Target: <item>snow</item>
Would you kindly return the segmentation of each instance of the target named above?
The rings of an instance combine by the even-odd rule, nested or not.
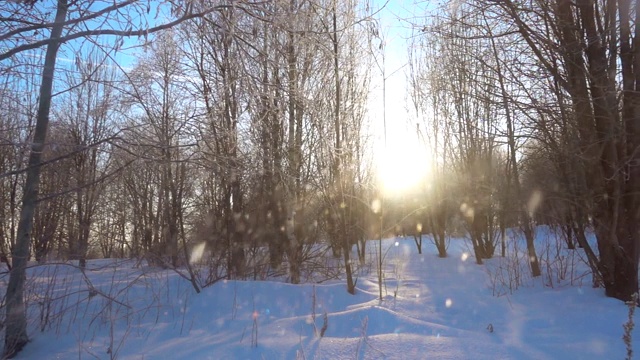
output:
[[[148,268],[129,260],[91,260],[85,279],[76,267],[65,264],[53,264],[31,268],[29,272],[30,326],[31,341],[17,359],[415,359],[620,359],[626,356],[622,326],[627,320],[628,309],[624,303],[604,296],[602,289],[593,289],[579,254],[570,258],[570,250],[563,250],[565,264],[574,267],[560,280],[558,263],[544,260],[545,276],[535,279],[528,278],[526,263],[497,257],[477,266],[467,240],[451,239],[448,258],[438,258],[436,248],[426,239],[422,256],[418,254],[412,238],[384,239],[385,258],[383,300],[379,300],[375,261],[358,269],[357,295],[348,295],[344,280],[334,280],[320,284],[293,285],[278,281],[221,281],[196,293],[189,282],[174,271]],[[521,267],[519,288],[509,288],[507,278],[496,282],[496,275],[510,267]],[[538,232],[539,252],[554,250],[555,238],[552,232],[544,228]],[[326,332],[320,337],[325,312],[327,316]],[[636,331],[633,335],[633,348],[640,349]],[[372,241],[367,244],[373,255],[378,241]],[[513,240],[510,249],[514,251],[519,240]],[[89,282],[97,289],[90,292]]]

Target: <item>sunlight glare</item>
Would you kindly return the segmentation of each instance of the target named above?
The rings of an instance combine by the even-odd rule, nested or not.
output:
[[[389,143],[388,147],[381,147],[376,155],[377,161],[377,174],[384,193],[388,195],[395,195],[418,189],[421,185],[425,184],[429,172],[430,164],[430,159],[426,151],[418,142],[414,137],[408,136],[403,138],[399,138]]]

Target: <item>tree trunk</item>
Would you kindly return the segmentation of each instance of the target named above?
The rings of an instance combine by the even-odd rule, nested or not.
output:
[[[37,202],[39,181],[41,169],[41,158],[47,135],[52,95],[52,91],[55,67],[59,44],[56,40],[61,36],[68,9],[67,0],[58,0],[55,21],[51,34],[52,41],[47,47],[39,95],[39,100],[36,124],[29,160],[27,174],[17,235],[17,243],[13,251],[13,265],[6,294],[6,326],[4,356],[12,357],[20,351],[28,342],[26,311],[23,296],[24,284],[26,277],[26,267],[29,256],[34,213]]]
[[[501,210],[501,215],[499,221],[501,244],[501,257],[505,258],[506,254],[506,227],[505,220],[506,222],[505,216],[505,212]]]
[[[366,262],[366,238],[362,238],[357,241],[357,249],[359,260],[361,266],[364,266]]]
[[[470,235],[474,252],[475,258],[476,258],[476,262],[479,266],[483,264],[483,255],[480,248],[480,240],[476,231],[472,228],[470,232]]]
[[[604,226],[598,226],[597,232],[600,257],[599,268],[604,286],[606,295],[612,297],[626,301],[629,300],[634,293],[638,292],[638,277],[637,270],[638,266],[637,249],[637,234],[635,237],[630,234],[625,234],[619,237],[619,244],[615,244],[615,239],[608,239],[608,241],[603,241],[600,239],[607,239],[607,236],[611,236]],[[623,224],[633,228],[637,228],[637,224]]]
[[[525,236],[529,261],[531,272],[533,277],[541,276],[541,271],[540,266],[537,255],[535,250],[534,239],[534,234],[533,229],[530,222],[526,218],[523,224],[523,231]]]
[[[570,219],[566,219],[567,223],[562,225],[564,227],[566,239],[567,247],[568,249],[573,250],[575,249],[575,244],[573,239],[574,237],[573,225],[573,221],[569,218]]]
[[[418,254],[422,254],[422,233],[423,232],[419,231],[414,234],[414,240],[416,244],[418,250]]]
[[[348,237],[345,237],[344,244],[343,252],[345,264],[345,270],[347,281],[347,290],[349,294],[355,294],[355,283],[353,279],[352,269],[350,261],[350,255],[351,247],[348,241]]]
[[[351,294],[355,294],[355,288],[350,261],[350,250],[351,246],[349,236],[351,232],[347,230],[347,219],[346,211],[352,211],[343,206],[346,202],[343,184],[343,176],[341,171],[342,161],[344,154],[342,139],[346,138],[342,131],[343,124],[341,115],[342,107],[340,71],[339,64],[340,60],[339,43],[338,38],[339,34],[337,24],[337,10],[336,8],[337,0],[334,0],[332,8],[332,30],[329,35],[333,46],[333,70],[335,90],[334,118],[335,152],[333,166],[333,190],[335,193],[334,200],[338,200],[333,203],[333,208],[335,212],[337,227],[334,232],[339,238],[340,246],[342,250],[345,263],[345,270],[347,278],[347,291]]]

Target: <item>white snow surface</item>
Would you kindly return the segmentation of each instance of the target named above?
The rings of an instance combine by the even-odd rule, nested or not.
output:
[[[516,263],[497,257],[477,266],[467,239],[451,239],[447,258],[438,258],[436,249],[427,238],[423,243],[423,255],[418,254],[413,238],[386,239],[382,242],[385,253],[383,300],[379,299],[375,258],[357,270],[357,291],[355,295],[347,294],[345,280],[333,280],[326,283],[293,285],[280,281],[221,281],[196,293],[190,283],[174,271],[148,268],[127,260],[96,260],[89,262],[85,280],[77,268],[62,263],[35,267],[29,270],[29,318],[31,343],[16,357],[20,359],[414,359],[623,359],[626,355],[622,326],[627,320],[628,307],[621,301],[605,297],[602,289],[594,289],[581,257],[581,250],[561,250],[564,263],[544,256],[557,250],[554,233],[544,228],[538,232],[538,246],[544,270],[543,278],[530,279],[526,262]],[[519,268],[523,285],[510,292],[505,268]],[[370,240],[368,253],[374,256],[378,242]],[[633,331],[633,347],[640,350],[638,333]],[[324,337],[319,337],[326,313],[328,322]],[[95,292],[88,291],[88,281],[96,288]],[[563,267],[567,275],[559,280]],[[0,286],[6,289],[6,275]],[[49,286],[55,278],[55,287]]]

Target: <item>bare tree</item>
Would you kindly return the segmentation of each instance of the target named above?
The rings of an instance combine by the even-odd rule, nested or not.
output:
[[[204,166],[211,170],[211,181],[218,183],[215,195],[217,205],[208,210],[207,215],[218,219],[218,224],[214,227],[223,239],[222,244],[227,254],[228,272],[230,276],[242,277],[244,273],[245,254],[243,246],[243,225],[245,196],[241,186],[243,178],[242,156],[239,144],[239,124],[246,108],[246,97],[241,88],[242,61],[238,61],[243,54],[240,48],[241,19],[247,17],[244,13],[231,7],[203,18],[184,27],[186,40],[190,44],[184,53],[197,78],[195,86],[198,97],[203,98],[205,119],[200,144]]]
[[[68,176],[72,179],[75,198],[73,209],[77,228],[70,233],[74,235],[69,241],[69,254],[71,259],[78,260],[81,267],[85,267],[91,232],[95,213],[105,186],[105,179],[110,170],[110,159],[106,151],[108,147],[106,140],[113,137],[117,124],[114,117],[117,98],[113,87],[116,80],[114,65],[103,57],[96,55],[99,50],[94,47],[85,59],[76,58],[75,71],[67,72],[67,88],[71,89],[59,97],[63,99],[54,111],[54,115],[66,133],[64,146],[68,151],[73,165]]]
[[[23,56],[8,65],[8,70],[1,74],[2,81],[0,99],[0,171],[2,175],[0,179],[0,203],[0,216],[2,220],[0,232],[1,242],[0,256],[4,257],[3,261],[10,265],[8,257],[16,243],[16,237],[19,214],[19,201],[23,191],[24,183],[24,173],[19,171],[25,167],[28,159],[28,139],[32,136],[33,122],[37,108],[37,80],[35,75],[29,71],[33,67],[39,65],[39,60]]]
[[[495,38],[492,32],[492,27],[485,17],[486,27],[489,30],[488,37],[490,41],[491,49],[495,63],[495,72],[499,88],[498,97],[501,101],[507,128],[507,141],[509,156],[510,169],[511,173],[509,179],[512,179],[515,192],[514,194],[517,200],[523,201],[520,181],[520,171],[517,158],[516,135],[515,123],[509,102],[510,98],[502,68],[502,65]],[[528,207],[524,202],[518,205],[520,209],[520,218],[526,240],[528,255],[532,276],[536,277],[541,275],[540,267],[535,249],[534,236],[534,231],[530,217],[535,211],[534,205]],[[535,192],[532,196],[535,196]]]
[[[34,212],[38,194],[38,188],[42,150],[46,141],[52,96],[53,82],[58,49],[62,44],[75,39],[88,38],[104,35],[127,36],[143,36],[172,27],[184,21],[218,10],[217,6],[208,7],[202,12],[193,12],[193,7],[188,3],[169,3],[172,13],[176,15],[175,19],[152,26],[133,27],[133,12],[143,18],[147,7],[142,1],[126,0],[119,2],[107,2],[91,1],[70,3],[66,0],[48,2],[41,7],[36,5],[36,1],[29,0],[8,3],[8,11],[11,15],[2,19],[3,31],[0,35],[5,50],[0,53],[0,61],[6,60],[26,51],[46,47],[35,130],[28,165],[20,219],[17,231],[16,244],[13,251],[13,266],[7,291],[7,326],[5,338],[5,356],[11,356],[18,352],[26,345],[28,338],[26,331],[26,314],[23,301],[23,291],[26,263],[28,259]],[[36,31],[50,29],[48,37],[30,36]],[[55,13],[53,19],[49,18],[51,13]],[[94,23],[99,28],[92,28]]]
[[[181,94],[187,90],[180,79],[184,74],[181,64],[181,53],[172,32],[167,32],[160,35],[150,47],[146,56],[128,76],[131,82],[129,93],[133,113],[140,114],[141,123],[132,131],[137,139],[138,154],[152,162],[152,166],[155,186],[149,195],[155,196],[155,203],[145,210],[152,212],[154,221],[151,231],[153,240],[148,253],[150,260],[164,266],[170,265],[174,267],[178,265],[180,239],[184,239],[182,224],[184,211],[187,169],[187,160],[190,155],[189,149],[195,145],[188,135],[190,130],[188,125],[194,113],[193,100],[183,98]],[[130,184],[134,186],[149,186],[142,184]],[[166,255],[169,260],[162,259]]]
[[[56,7],[55,21],[50,36],[53,41],[48,44],[40,90],[37,120],[28,165],[27,177],[24,191],[15,247],[13,251],[13,265],[7,290],[6,311],[5,356],[12,356],[19,351],[26,345],[28,338],[26,331],[26,311],[23,299],[23,292],[27,260],[29,256],[29,251],[35,206],[37,200],[41,157],[46,139],[52,93],[54,71],[59,44],[58,40],[61,36],[68,9],[66,0],[59,0]]]
[[[361,190],[364,184],[357,182],[361,179],[362,145],[362,136],[364,96],[362,79],[357,71],[358,39],[366,39],[355,25],[357,17],[355,3],[346,2],[340,8],[335,0],[327,8],[330,19],[326,27],[332,50],[332,75],[334,86],[332,108],[332,136],[333,146],[331,154],[330,190],[329,194],[328,225],[329,233],[341,248],[345,265],[348,292],[354,295],[355,289],[350,254],[353,244],[361,237],[365,227],[363,223],[368,209],[368,200],[361,197],[367,193]],[[340,27],[347,30],[339,32]]]
[[[69,174],[72,168],[72,163],[67,156],[73,150],[68,144],[69,138],[64,125],[57,122],[51,124],[50,146],[45,147],[45,160],[53,158],[66,158],[42,167],[42,178],[40,186],[40,199],[37,204],[34,216],[33,237],[34,257],[40,263],[44,263],[57,245],[57,252],[60,253],[68,248],[67,239],[62,237],[72,232],[66,227],[68,218],[73,217],[72,206],[72,199],[68,194],[60,195],[72,189],[72,184]]]
[[[442,148],[434,150],[443,154],[438,161],[445,165],[444,159],[450,154],[451,165],[457,166],[460,180],[459,186],[465,196],[457,199],[462,215],[466,218],[477,261],[493,256],[498,240],[496,229],[501,228],[503,254],[505,247],[505,231],[510,197],[514,196],[526,240],[532,275],[539,276],[540,270],[534,244],[533,228],[529,216],[532,211],[524,206],[529,202],[521,195],[518,159],[518,126],[513,108],[514,100],[512,86],[505,74],[512,75],[505,69],[503,52],[514,51],[505,45],[511,42],[501,40],[513,32],[508,25],[491,18],[473,3],[456,3],[436,11],[437,15],[421,29],[424,40],[416,50],[419,54],[413,57],[415,63],[413,96],[417,109],[425,113],[435,113],[431,123],[434,134],[445,133]],[[450,119],[448,124],[440,125],[438,118]],[[509,152],[509,158],[505,160],[501,153]],[[429,62],[419,56],[430,56]]]
[[[598,266],[607,295],[627,301],[638,291],[638,256],[640,203],[638,199],[640,168],[637,164],[639,155],[640,133],[636,116],[639,103],[636,89],[638,74],[634,64],[640,56],[639,49],[631,45],[636,39],[640,26],[638,20],[639,13],[632,11],[628,2],[611,0],[597,2],[583,1],[573,2],[560,0],[553,2],[542,2],[523,7],[511,1],[491,4],[491,9],[513,22],[517,27],[519,34],[545,69],[570,97],[577,131],[576,135],[579,145],[579,161],[584,163],[584,177],[593,206],[591,210],[600,256]]]

